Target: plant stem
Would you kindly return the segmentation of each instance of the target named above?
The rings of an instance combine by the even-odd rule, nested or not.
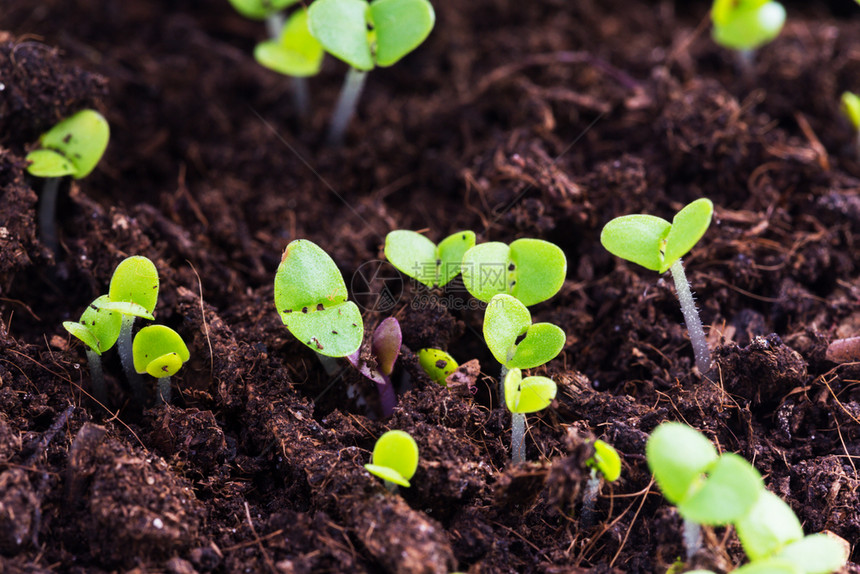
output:
[[[580,523],[582,530],[588,530],[593,526],[594,522],[595,513],[597,498],[599,490],[600,481],[594,469],[592,469],[583,494],[583,499]]]
[[[501,406],[505,408],[505,380],[509,369],[504,365],[502,365],[500,373],[499,386],[499,397]]]
[[[521,413],[512,413],[512,462],[519,465],[525,461],[525,447],[524,443],[525,429],[525,414]]]
[[[755,77],[755,63],[756,51],[752,49],[748,50],[736,50],[736,55],[739,68],[743,77],[748,80]]]
[[[685,275],[683,264],[679,258],[670,269],[675,285],[682,312],[694,351],[696,365],[702,375],[706,375],[710,368],[710,354],[703,328],[690,287]]]
[[[171,380],[169,376],[158,378],[158,395],[160,400],[167,404],[169,404],[171,400]]]
[[[398,485],[393,482],[387,480],[383,480],[383,482],[387,490],[395,495],[398,491]]]
[[[108,406],[108,401],[103,371],[100,357],[96,352],[89,348],[86,349],[91,379],[91,385],[94,398],[104,406]]]
[[[56,257],[58,250],[58,238],[56,218],[56,208],[61,178],[55,177],[46,179],[42,191],[40,198],[39,215],[39,222],[40,240],[51,252]]]
[[[307,78],[301,77],[292,77],[293,100],[297,115],[301,118],[305,118],[309,116],[310,112],[310,97]]]
[[[382,414],[385,419],[391,416],[396,405],[397,401],[396,395],[392,384],[390,378],[379,373],[382,382],[374,379],[379,395],[381,404]]]
[[[132,333],[135,316],[123,314],[120,334],[117,342],[117,346],[123,368],[137,404],[143,405],[145,401],[145,389],[143,381],[139,374],[135,371],[134,367],[132,351]]]
[[[339,366],[335,358],[320,354],[321,353],[316,353],[319,360],[324,369],[329,376],[334,376],[339,370]]]
[[[281,12],[276,12],[271,14],[267,17],[265,22],[268,35],[273,40],[279,39],[285,23],[285,15]]]
[[[343,141],[345,132],[353,116],[365,82],[367,72],[350,67],[345,78],[332,118],[327,139],[327,143],[332,146],[340,146]]]
[[[684,519],[682,537],[686,551],[686,557],[688,561],[698,552],[702,544],[702,536],[700,524]]]

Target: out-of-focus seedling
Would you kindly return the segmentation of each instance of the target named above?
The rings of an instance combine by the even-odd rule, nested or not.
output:
[[[299,239],[291,242],[284,252],[274,280],[274,299],[277,311],[288,330],[300,341],[316,352],[319,357],[345,357],[354,353],[359,349],[363,338],[363,323],[360,310],[355,303],[347,300],[348,293],[343,277],[331,257],[321,248],[309,240]],[[321,362],[329,370],[325,360],[321,358]]]
[[[854,129],[856,136],[856,151],[859,159],[860,157],[860,95],[847,91],[841,95],[841,108],[842,112]]]
[[[423,348],[418,351],[419,364],[433,381],[443,387],[447,386],[447,377],[456,370],[459,366],[455,359],[445,352],[439,349],[429,348]]]
[[[586,464],[590,470],[590,476],[584,491],[581,522],[583,529],[587,529],[591,527],[594,521],[595,511],[601,476],[609,482],[613,482],[620,477],[621,469],[621,459],[615,448],[601,440],[595,440],[593,445],[595,452],[593,456],[587,460]]]
[[[715,0],[712,6],[711,15],[713,24],[712,37],[721,46],[737,51],[743,67],[747,71],[751,68],[754,52],[757,48],[774,40],[779,34],[785,22],[786,16],[785,8],[778,2],[771,0]]]
[[[402,334],[399,322],[396,318],[390,317],[383,320],[374,331],[369,351],[376,364],[362,359],[360,349],[347,356],[350,363],[363,375],[375,383],[379,393],[382,412],[383,417],[390,417],[396,404],[396,395],[390,378],[399,355],[402,342]]]
[[[702,237],[710,224],[714,207],[710,200],[703,198],[689,204],[676,214],[671,223],[661,218],[643,214],[628,215],[613,219],[603,227],[600,239],[603,246],[612,254],[662,274],[670,269],[675,285],[677,294],[694,351],[696,364],[700,372],[705,375],[711,366],[710,355],[701,321],[686,277],[681,259]]]
[[[549,378],[540,376],[522,377],[522,371],[517,368],[512,368],[508,372],[504,381],[505,389],[504,395],[507,407],[512,415],[512,462],[516,465],[525,461],[525,446],[524,442],[525,430],[525,414],[541,411],[551,404],[557,393],[557,385]]]
[[[701,534],[700,525],[723,525],[737,521],[750,511],[764,488],[761,477],[757,470],[741,457],[730,452],[720,456],[707,438],[693,429],[679,423],[669,422],[660,425],[653,432],[646,443],[646,455],[649,466],[665,498],[677,506],[678,511],[684,520],[684,542],[689,560],[701,546]]]
[[[512,295],[528,307],[551,298],[559,291],[565,279],[567,266],[566,258],[562,250],[554,244],[543,240],[525,238],[516,240],[509,245],[499,242],[489,242],[478,245],[468,250],[464,255],[461,265],[464,285],[473,296],[482,301],[489,302],[495,295],[502,294]]]
[[[366,0],[317,0],[309,7],[309,26],[311,34],[319,41],[327,52],[350,65],[329,129],[328,140],[331,145],[340,145],[361,93],[367,72],[377,66],[384,67],[391,66],[420,45],[432,31],[435,21],[435,14],[432,6],[428,0],[375,0],[369,4]]]
[[[104,117],[95,110],[82,110],[60,122],[39,137],[40,148],[29,153],[26,158],[30,163],[26,170],[32,175],[46,179],[40,198],[39,218],[40,236],[43,243],[52,253],[56,253],[58,244],[56,225],[56,205],[61,177],[70,176],[76,179],[84,178],[91,173],[103,155],[109,141],[109,126]]]
[[[476,237],[473,231],[460,231],[449,236],[440,242],[438,246],[421,234],[407,230],[396,230],[389,233],[386,237],[384,252],[389,262],[404,274],[415,279],[429,288],[445,286],[460,273],[463,254],[475,245]]]
[[[139,374],[147,373],[158,379],[158,396],[164,403],[169,403],[171,399],[171,384],[170,377],[175,374],[190,357],[189,350],[179,334],[171,328],[161,325],[151,325],[140,330],[134,338],[133,349],[134,368]]]
[[[383,434],[377,441],[373,450],[371,463],[363,466],[372,474],[383,479],[387,488],[392,492],[396,491],[397,485],[406,487],[410,487],[410,480],[414,475],[417,469],[419,457],[418,447],[414,439],[406,432],[399,430],[391,430]]]
[[[234,9],[246,18],[257,20],[265,20],[273,15],[298,2],[298,0],[229,0]]]
[[[105,381],[100,356],[114,346],[119,336],[122,322],[122,317],[120,313],[102,308],[109,300],[108,295],[102,295],[92,302],[83,313],[79,322],[64,321],[63,327],[71,334],[82,341],[87,346],[86,353],[90,370],[94,398],[107,407],[108,401]]]

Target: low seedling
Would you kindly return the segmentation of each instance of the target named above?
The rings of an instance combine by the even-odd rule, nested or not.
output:
[[[713,23],[712,35],[715,41],[722,46],[737,51],[744,69],[749,71],[752,62],[754,50],[772,41],[779,35],[786,18],[786,12],[781,3],[771,0],[715,0],[712,7],[711,16]]]
[[[860,95],[847,91],[841,95],[841,108],[842,112],[853,128],[856,134],[856,151],[859,159],[860,157]]]
[[[659,217],[641,214],[623,216],[613,219],[603,228],[600,239],[603,246],[612,254],[662,274],[670,269],[675,285],[677,294],[693,348],[697,367],[703,375],[707,373],[711,364],[710,355],[701,321],[686,277],[681,259],[702,237],[710,224],[714,206],[710,200],[703,198],[689,204],[676,214],[671,223]]]
[[[309,27],[311,33],[330,54],[351,65],[332,118],[328,138],[329,144],[340,145],[361,93],[367,72],[377,66],[386,67],[393,65],[416,48],[427,38],[435,23],[435,14],[432,6],[428,0],[375,0],[369,3],[365,0],[317,0],[309,7]]]
[[[392,265],[406,275],[420,282],[429,288],[445,286],[461,272],[461,262],[466,251],[475,246],[476,240],[475,232],[469,231],[460,231],[449,236],[440,242],[438,246],[421,234],[407,230],[396,230],[389,233],[386,237],[384,252],[387,259]]]
[[[549,378],[540,376],[522,377],[522,371],[518,368],[513,368],[508,371],[504,381],[505,390],[504,394],[506,405],[512,416],[512,462],[516,465],[525,461],[525,447],[524,443],[525,429],[525,414],[541,411],[551,404],[557,393],[557,385]]]
[[[581,523],[583,529],[588,529],[593,525],[597,498],[600,482],[600,476],[610,482],[614,482],[620,477],[621,469],[621,459],[615,448],[601,440],[595,440],[593,445],[595,452],[593,456],[586,461],[586,465],[590,468],[590,475],[583,494],[583,501]]]
[[[135,371],[140,374],[147,373],[158,379],[158,396],[164,403],[169,403],[171,399],[171,386],[170,377],[175,374],[190,357],[189,350],[179,334],[171,328],[161,325],[146,326],[138,332],[134,339],[133,346],[133,358]]]
[[[383,417],[390,417],[396,404],[396,395],[390,378],[402,345],[402,333],[398,320],[392,316],[382,321],[373,333],[369,353],[375,361],[371,362],[365,361],[361,356],[360,349],[347,356],[350,363],[363,375],[375,383],[379,393],[382,412]]]
[[[418,359],[420,365],[432,380],[441,386],[447,387],[447,377],[459,367],[458,363],[446,352],[438,349],[430,348],[423,348],[418,351]]]
[[[364,333],[361,312],[355,303],[347,300],[347,289],[342,276],[335,263],[327,253],[311,241],[300,239],[291,242],[284,252],[274,280],[274,299],[276,308],[285,326],[295,337],[322,357],[345,357],[356,352],[361,345]]]
[[[481,301],[488,302],[497,294],[509,294],[521,301],[525,306],[531,306],[546,300],[555,295],[563,284],[566,274],[567,264],[565,255],[558,246],[542,240],[525,238],[516,240],[509,245],[499,242],[489,242],[478,245],[470,249],[464,254],[461,265],[464,285],[473,296]]]
[[[410,487],[410,480],[414,475],[417,469],[419,457],[418,447],[414,439],[406,432],[399,430],[391,430],[383,434],[377,441],[373,450],[371,463],[365,465],[365,469],[375,476],[383,479],[387,488],[392,492],[396,491],[397,485],[406,487]]]
[[[122,321],[121,313],[102,307],[110,301],[108,295],[102,295],[92,302],[83,313],[79,322],[64,322],[63,327],[71,334],[82,341],[87,347],[86,352],[89,365],[92,383],[93,395],[102,405],[108,405],[108,400],[105,381],[100,356],[113,347],[119,337]]]
[[[53,253],[57,253],[56,206],[61,177],[71,176],[75,179],[82,179],[91,173],[103,155],[109,141],[109,126],[104,117],[96,111],[87,109],[79,112],[61,121],[39,137],[40,148],[29,153],[26,158],[30,163],[26,170],[32,175],[46,179],[40,198],[39,221],[41,242]]]

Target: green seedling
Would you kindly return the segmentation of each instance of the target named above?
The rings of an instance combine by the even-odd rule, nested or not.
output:
[[[731,453],[719,455],[711,443],[702,434],[680,423],[666,422],[657,427],[650,436],[646,445],[646,455],[649,466],[665,498],[677,506],[679,514],[684,518],[684,539],[688,559],[693,556],[701,545],[700,525],[723,525],[737,521],[751,510],[763,489],[762,479],[758,471],[741,457]]]
[[[436,245],[426,237],[413,231],[403,230],[397,230],[387,233],[384,251],[386,257],[391,264],[403,273],[430,288],[445,286],[461,272],[461,262],[466,251],[475,246],[476,240],[475,232],[469,231],[460,231],[449,236]]]
[[[347,300],[347,289],[342,276],[335,263],[327,253],[311,241],[301,239],[292,241],[284,252],[275,277],[274,288],[274,299],[277,311],[288,330],[299,340],[322,357],[345,357],[359,350],[363,337],[363,323],[360,311],[356,304]]]
[[[697,367],[703,375],[707,373],[711,364],[710,355],[701,321],[686,277],[681,259],[702,237],[710,224],[714,207],[710,200],[703,198],[689,204],[676,214],[671,223],[659,217],[641,214],[623,216],[613,219],[603,228],[600,239],[603,246],[612,254],[662,274],[670,269],[675,285],[677,294],[693,348]]]
[[[243,16],[249,19],[260,20],[265,20],[273,15],[298,2],[298,0],[229,0],[234,9]]]
[[[586,461],[586,465],[590,470],[590,475],[583,494],[583,502],[581,522],[583,529],[591,528],[594,522],[595,511],[601,476],[609,482],[614,482],[620,477],[621,469],[621,459],[615,448],[601,440],[595,440],[593,445],[595,452],[593,456]]]
[[[190,357],[189,350],[179,334],[171,328],[161,325],[146,326],[138,332],[134,339],[133,346],[133,353],[134,367],[137,373],[147,373],[158,379],[158,396],[164,403],[169,403],[171,399],[171,384],[170,377],[175,374]]]
[[[79,322],[64,322],[63,327],[71,334],[82,341],[87,346],[86,353],[89,365],[92,383],[93,395],[102,405],[108,405],[108,400],[105,381],[100,356],[113,347],[119,336],[122,322],[122,318],[120,313],[103,308],[103,305],[109,302],[108,295],[102,295],[92,302],[83,313]]]
[[[786,16],[785,8],[778,2],[771,0],[715,0],[712,6],[711,15],[713,23],[712,35],[715,41],[723,47],[744,52],[750,52],[774,40],[779,34],[785,22]]]
[[[109,126],[104,117],[96,111],[87,109],[79,112],[61,121],[41,136],[39,141],[40,147],[28,154],[26,158],[31,164],[26,168],[31,175],[46,179],[40,199],[39,217],[40,235],[42,241],[52,253],[56,253],[58,244],[56,225],[56,206],[61,178],[65,176],[71,176],[75,179],[82,179],[91,173],[103,155],[109,141]]]
[[[374,475],[384,480],[387,488],[392,491],[396,491],[397,485],[406,487],[410,487],[410,480],[414,475],[417,469],[419,457],[418,447],[414,439],[406,432],[399,430],[391,430],[383,434],[377,441],[373,450],[371,463],[365,465],[365,469]]]
[[[856,134],[856,152],[860,158],[860,95],[847,91],[841,95],[841,108],[842,112],[853,128]]]
[[[522,377],[522,370],[513,367],[507,374],[504,381],[505,390],[504,394],[507,408],[512,413],[512,462],[516,465],[525,461],[525,447],[524,443],[525,429],[525,415],[542,410],[551,404],[557,393],[557,385],[549,378],[540,376]]]
[[[354,112],[363,87],[367,72],[377,66],[386,67],[393,65],[420,45],[432,31],[435,21],[435,14],[432,6],[428,0],[375,0],[369,3],[365,0],[317,0],[309,7],[309,27],[311,33],[329,53],[350,65],[329,129],[328,140],[332,145],[339,145]]]
[[[447,377],[459,367],[458,363],[446,352],[438,349],[430,348],[423,348],[418,351],[419,364],[432,380],[441,386],[447,387]]]
[[[461,265],[464,285],[473,296],[482,301],[489,302],[496,294],[508,294],[519,299],[525,306],[531,306],[551,298],[559,291],[565,279],[567,267],[566,257],[561,249],[552,243],[541,240],[525,238],[516,240],[509,245],[499,242],[491,242],[478,245],[465,252]]]

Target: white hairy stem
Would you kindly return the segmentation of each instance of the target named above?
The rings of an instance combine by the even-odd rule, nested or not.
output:
[[[694,351],[696,365],[702,375],[707,374],[711,366],[710,353],[700,317],[696,307],[694,298],[687,280],[681,260],[679,259],[671,266],[670,271],[673,278],[681,309]]]

